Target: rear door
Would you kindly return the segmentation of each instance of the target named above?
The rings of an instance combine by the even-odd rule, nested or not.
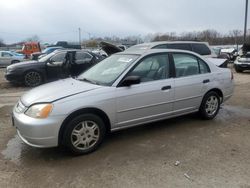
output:
[[[76,76],[83,72],[93,65],[95,63],[91,60],[93,60],[93,56],[90,54],[86,52],[81,51],[77,51],[75,55],[75,61],[73,61],[71,68],[71,74],[72,76]]]
[[[117,103],[116,101],[117,111],[117,127],[125,126],[129,126],[152,121],[165,118],[171,114],[173,109],[174,89],[174,82],[170,75],[169,57],[167,53],[163,53],[159,54],[156,54],[146,57],[137,64],[128,75],[131,76],[140,76],[141,80],[141,84],[134,85],[127,87],[118,87],[116,91]]]
[[[203,97],[209,85],[211,80],[210,71],[208,65],[204,61],[197,57],[191,54],[185,53],[172,53],[172,58],[175,66],[175,70],[176,78],[174,79],[175,91],[174,113],[179,114],[190,112],[196,110],[200,105]]]

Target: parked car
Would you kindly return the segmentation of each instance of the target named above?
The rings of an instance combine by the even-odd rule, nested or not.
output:
[[[38,60],[39,58],[39,57],[47,55],[55,51],[55,50],[62,49],[64,48],[62,47],[56,46],[58,47],[49,47],[45,49],[41,52],[36,52],[31,54],[31,59],[34,60]]]
[[[122,129],[138,125],[196,112],[199,112],[200,116],[205,119],[213,119],[217,114],[220,108],[221,103],[229,99],[233,93],[233,76],[230,69],[217,67],[198,54],[191,52],[179,50],[154,49],[145,51],[133,51],[117,53],[105,59],[75,78],[70,78],[43,85],[35,88],[23,95],[13,110],[13,124],[17,129],[17,133],[25,143],[35,147],[53,147],[61,145],[66,147],[75,154],[85,154],[94,151],[102,142],[105,136],[108,132]]]
[[[234,67],[237,73],[238,72],[242,72],[246,70],[250,70],[250,52],[245,53],[247,54],[243,54],[238,57],[234,62]]]
[[[37,86],[43,83],[56,80],[61,78],[65,78],[71,76],[77,76],[85,70],[97,63],[104,58],[93,53],[88,51],[76,50],[59,50],[61,51],[56,51],[49,54],[49,55],[45,56],[37,61],[29,61],[16,64],[8,66],[6,70],[5,78],[9,81],[15,83],[24,83],[26,86],[31,87]]]
[[[15,51],[18,53],[24,54],[26,58],[29,58],[30,57],[32,53],[39,52],[41,52],[41,47],[39,42],[26,42],[25,44],[24,42],[22,49],[20,50]]]
[[[53,45],[49,45],[46,47],[58,47],[59,46],[64,48],[77,49],[81,49],[81,45],[73,43],[70,43],[66,41],[59,41],[57,42]]]
[[[207,58],[209,58],[209,60],[215,63],[216,63],[217,66],[222,67],[227,67],[228,61],[228,59],[224,58],[226,59],[218,58],[221,60],[215,60],[213,59],[218,59],[216,53],[212,50],[207,42],[186,41],[185,41],[162,41],[158,42],[155,42],[139,44],[131,47],[126,50],[128,51],[133,50],[131,51],[137,50],[156,49],[176,49],[192,51],[201,55]]]
[[[0,51],[0,67],[5,67],[12,64],[19,63],[17,62],[24,61],[22,60],[26,57],[22,54],[20,54],[10,51]]]

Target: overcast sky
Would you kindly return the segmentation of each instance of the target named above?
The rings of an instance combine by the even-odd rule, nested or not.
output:
[[[114,35],[122,37],[130,35],[138,35],[142,36],[149,33],[177,32],[178,33],[195,30],[214,29],[220,32],[226,33],[230,30],[237,29],[243,30],[244,22],[244,12],[245,0],[0,0],[0,37],[7,43],[16,42],[36,34],[41,38],[43,42],[54,42],[58,40],[63,40],[78,41],[78,28],[82,28],[82,38],[94,37],[112,36]]]

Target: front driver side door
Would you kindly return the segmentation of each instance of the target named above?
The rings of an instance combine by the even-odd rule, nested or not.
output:
[[[59,79],[63,77],[63,72],[62,68],[64,61],[65,63],[66,52],[60,52],[54,55],[54,56],[50,58],[49,63],[48,61],[46,65],[47,75],[47,79],[51,81],[53,81]]]
[[[117,101],[116,102],[117,110],[116,119],[117,117],[116,126],[118,128],[124,126],[130,126],[157,120],[163,119],[171,114],[173,108],[174,90],[174,82],[172,78],[170,78],[170,69],[169,58],[167,53],[161,53],[148,56],[142,59],[132,70],[127,76],[133,75],[140,76],[141,80],[141,84],[134,85],[127,87],[117,87],[116,94]]]

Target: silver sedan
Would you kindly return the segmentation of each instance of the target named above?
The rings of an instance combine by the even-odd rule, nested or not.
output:
[[[220,68],[197,54],[192,52],[177,50],[152,49],[143,51],[124,52],[113,55],[94,66],[76,78],[70,78],[43,85],[35,88],[23,95],[13,110],[13,123],[17,130],[18,134],[25,143],[35,147],[52,147],[63,145],[75,154],[85,154],[94,151],[102,142],[105,136],[108,132],[157,121],[196,112],[204,119],[212,119],[217,115],[221,104],[232,96],[233,92],[233,76],[231,71],[226,68]]]
[[[5,67],[12,64],[17,63],[24,60],[25,58],[26,57],[22,54],[20,54],[10,51],[0,51],[0,67]]]

